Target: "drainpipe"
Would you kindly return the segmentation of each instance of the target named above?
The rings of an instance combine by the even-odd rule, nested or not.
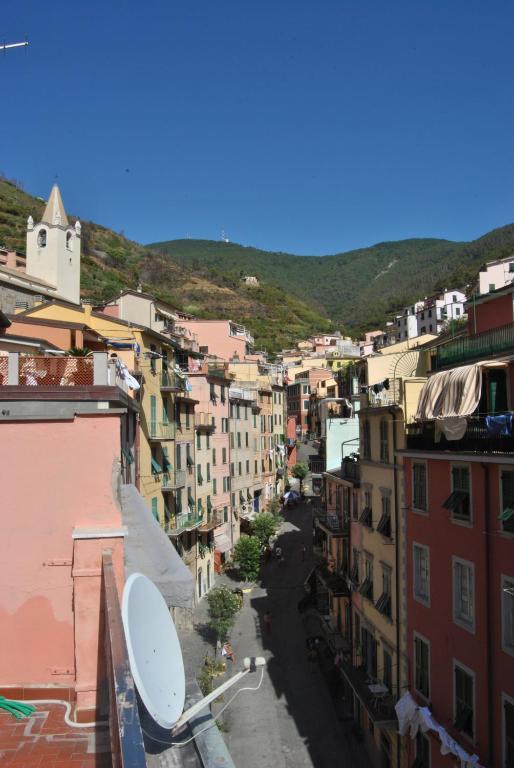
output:
[[[399,576],[400,566],[399,539],[399,508],[396,452],[397,448],[396,439],[396,412],[392,409],[387,409],[392,418],[393,438],[393,480],[395,507],[395,587],[396,613],[396,639],[397,653],[396,676],[397,694],[398,700],[400,697],[401,669],[400,638],[400,591],[399,584],[400,580]],[[396,755],[397,768],[401,767],[400,739],[399,735],[397,736]]]
[[[489,629],[486,633],[487,683],[487,732],[489,736],[488,741],[488,756],[486,762],[489,765],[494,765],[494,738],[492,737],[493,715],[492,709],[493,695],[493,672],[492,668],[493,662],[492,645],[491,638],[492,616],[490,594],[490,585],[491,581],[490,574],[491,563],[490,550],[490,524],[488,510],[490,484],[489,479],[489,469],[486,464],[480,463],[484,473],[484,511],[485,533],[485,588],[486,610],[486,625]]]

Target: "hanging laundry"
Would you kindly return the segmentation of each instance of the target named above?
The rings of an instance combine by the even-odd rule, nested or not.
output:
[[[501,414],[490,416],[486,416],[485,421],[486,430],[489,436],[512,436],[512,414],[508,413],[506,414]]]
[[[388,378],[384,380],[383,383],[385,389],[388,390],[390,389],[390,382],[389,378]]]
[[[467,427],[467,419],[463,417],[447,417],[445,418],[440,418],[435,420],[435,427],[436,433],[435,438],[435,442],[439,442],[440,434],[438,435],[438,431],[443,434],[448,441],[453,441],[460,440],[464,437]]]

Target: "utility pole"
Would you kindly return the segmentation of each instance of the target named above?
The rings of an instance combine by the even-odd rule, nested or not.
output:
[[[30,44],[27,40],[23,42],[17,43],[12,43],[8,44],[4,42],[5,43],[0,43],[0,51],[4,50],[2,51],[6,52],[8,48],[9,49],[13,48],[26,47]]]

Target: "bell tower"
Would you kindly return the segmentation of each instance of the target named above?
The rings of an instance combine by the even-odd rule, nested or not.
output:
[[[55,184],[52,189],[41,221],[35,225],[32,216],[28,217],[27,228],[26,268],[27,275],[36,277],[49,283],[57,289],[57,297],[76,304],[80,304],[80,262],[81,240],[81,225],[78,220],[74,226],[70,225],[63,205],[59,187]]]

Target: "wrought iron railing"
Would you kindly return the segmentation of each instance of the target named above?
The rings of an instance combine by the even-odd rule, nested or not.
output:
[[[184,470],[171,470],[163,474],[161,488],[166,491],[171,490],[178,488],[184,487],[186,483],[186,474]]]
[[[435,421],[410,423],[406,425],[407,443],[407,448],[415,450],[452,451],[465,451],[483,453],[514,453],[514,436],[492,434],[486,425],[486,415],[470,417],[465,432],[461,440],[447,440],[442,431],[438,429],[436,433],[436,426]]]
[[[492,356],[501,353],[514,350],[514,323],[510,323],[472,336],[462,336],[438,347],[433,362],[433,367],[437,370],[441,368]]]

